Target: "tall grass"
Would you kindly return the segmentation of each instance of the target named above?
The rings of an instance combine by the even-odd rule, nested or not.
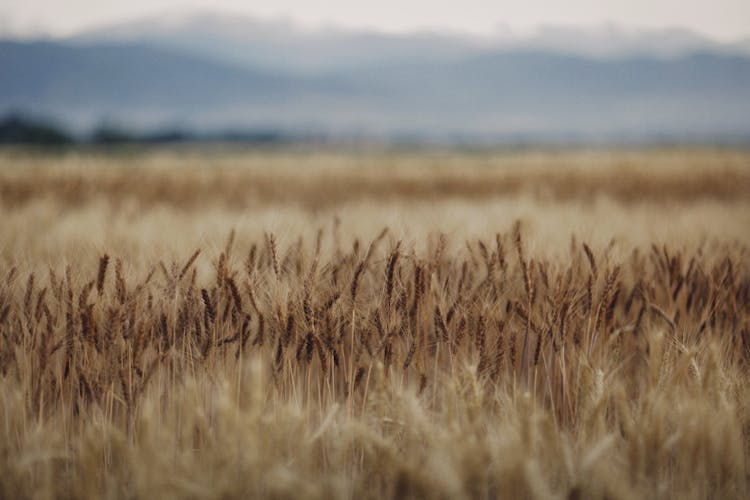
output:
[[[722,239],[641,245],[582,241],[573,234],[567,245],[550,249],[525,219],[503,225],[489,234],[456,237],[427,227],[414,238],[386,225],[361,239],[336,222],[298,234],[225,232],[225,239],[197,243],[168,230],[172,250],[149,258],[124,246],[82,251],[78,260],[66,261],[5,251],[0,275],[0,498],[747,498],[749,492],[750,414],[750,274],[747,243]]]

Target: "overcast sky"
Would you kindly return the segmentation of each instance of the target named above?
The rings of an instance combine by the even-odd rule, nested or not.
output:
[[[214,0],[0,0],[0,33],[28,35],[46,34],[65,35],[84,29],[158,15],[204,11],[239,14],[263,18],[286,18],[303,26],[314,27],[329,25],[346,28],[372,28],[384,31],[401,32],[425,28],[485,34],[508,28],[521,33],[529,31],[540,25],[588,26],[613,23],[629,28],[684,27],[726,42],[750,36],[750,0],[463,0],[450,2],[437,0],[268,0],[260,1]]]

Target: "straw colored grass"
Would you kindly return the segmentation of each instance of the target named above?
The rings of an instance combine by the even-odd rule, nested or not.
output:
[[[298,154],[145,153],[127,158],[85,154],[61,157],[3,153],[0,246],[0,498],[746,498],[750,493],[750,233],[750,156],[742,152],[670,151],[507,155],[340,153],[309,157]],[[286,195],[252,195],[267,185]]]

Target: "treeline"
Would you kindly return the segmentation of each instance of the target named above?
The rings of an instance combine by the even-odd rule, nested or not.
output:
[[[272,144],[310,140],[310,138],[293,136],[286,133],[272,130],[228,131],[204,134],[178,129],[164,129],[147,132],[140,132],[121,127],[102,125],[87,134],[75,134],[64,127],[51,121],[27,117],[19,114],[11,114],[0,119],[0,144],[13,145],[60,146],[77,145],[117,145],[132,144],[137,145],[204,142],[231,142],[261,144]]]

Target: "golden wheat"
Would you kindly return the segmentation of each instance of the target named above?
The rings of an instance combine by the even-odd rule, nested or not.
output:
[[[703,153],[711,164],[731,164],[732,184],[713,178],[715,166],[690,172],[696,159],[683,157],[685,177],[636,171],[646,186],[629,193],[606,184],[622,175],[620,169],[583,167],[550,199],[537,186],[564,178],[554,163],[525,173],[495,166],[481,171],[482,157],[463,157],[475,184],[460,183],[446,170],[350,172],[343,168],[315,185],[324,192],[313,194],[294,183],[287,188],[305,198],[296,209],[285,196],[257,208],[215,205],[225,181],[213,171],[162,165],[136,186],[111,159],[93,157],[102,166],[57,171],[54,162],[74,160],[9,154],[4,161],[42,163],[24,172],[8,168],[0,175],[5,213],[0,269],[0,498],[745,498],[750,492],[750,390],[750,269],[748,265],[748,163],[746,154]],[[228,173],[251,193],[259,177],[279,190],[290,176],[255,167]],[[394,185],[389,199],[355,201],[349,189],[385,190]],[[507,173],[516,183],[512,191],[484,191],[483,181],[505,185]],[[680,163],[665,152],[635,155],[653,162]],[[582,178],[594,192],[567,196]],[[84,171],[97,196],[81,194]],[[165,193],[166,206],[151,204],[156,192]],[[635,153],[621,153],[606,160],[615,164]],[[670,196],[656,197],[654,185],[665,186]],[[398,182],[418,171],[407,190]],[[707,186],[685,188],[709,178]],[[695,188],[702,198],[688,199]]]

